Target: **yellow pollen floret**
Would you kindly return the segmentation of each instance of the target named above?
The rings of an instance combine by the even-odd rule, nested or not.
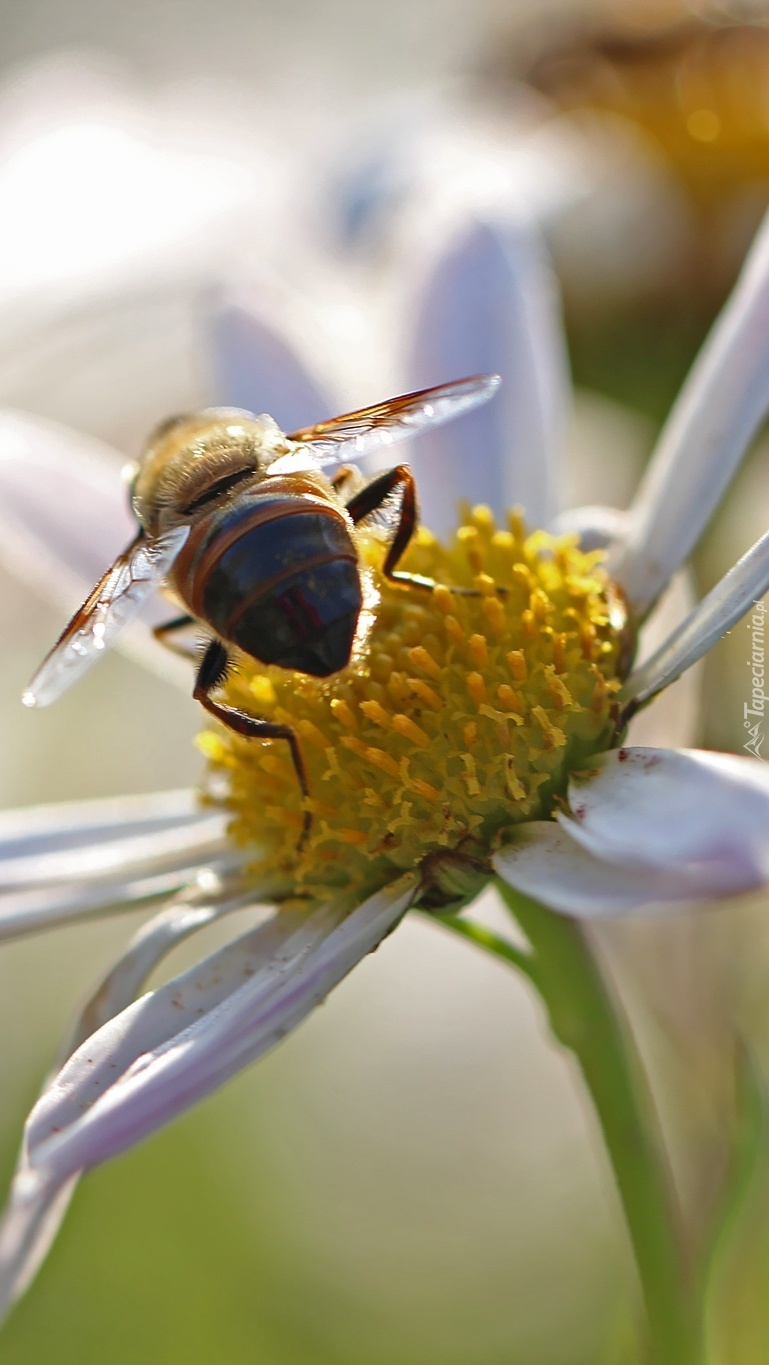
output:
[[[485,667],[489,661],[489,656],[487,644],[483,635],[474,632],[470,637],[468,642],[471,656],[475,664],[479,667]]]
[[[422,670],[437,680],[441,678],[441,669],[438,663],[432,657],[425,648],[421,646],[417,646],[409,649],[409,657],[414,667]]]
[[[353,730],[357,728],[357,721],[347,702],[344,698],[330,698],[329,707],[337,721],[346,729]]]
[[[422,747],[428,747],[430,743],[430,736],[406,714],[397,714],[392,717],[392,728],[399,734],[413,743]]]
[[[438,710],[442,709],[444,704],[443,700],[433,688],[422,679],[414,678],[408,678],[407,681],[409,687],[420,699],[424,701],[433,709]]]
[[[471,509],[448,547],[421,530],[398,567],[437,584],[434,589],[389,581],[373,568],[371,622],[347,667],[326,679],[261,665],[241,654],[219,693],[228,704],[289,727],[297,737],[308,793],[304,798],[286,741],[246,739],[218,724],[200,737],[210,776],[206,799],[229,812],[231,838],[252,854],[254,880],[282,884],[289,903],[318,904],[331,896],[352,908],[405,870],[422,869],[424,902],[435,907],[452,901],[440,878],[441,861],[485,869],[497,844],[519,823],[550,818],[565,793],[569,773],[617,739],[616,693],[631,653],[630,629],[618,594],[595,553],[581,553],[573,537],[528,536],[517,512],[498,530],[488,509]]]
[[[378,700],[373,699],[360,702],[360,709],[364,716],[371,720],[377,725],[387,729],[392,725],[392,718],[388,712],[387,713]]]

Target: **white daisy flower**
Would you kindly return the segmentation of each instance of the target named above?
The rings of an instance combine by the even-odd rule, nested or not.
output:
[[[445,532],[449,505],[464,492],[478,502],[446,544],[420,529],[402,564],[440,584],[432,593],[392,584],[373,570],[378,597],[364,651],[342,673],[321,681],[242,660],[222,691],[226,699],[292,728],[301,744],[309,795],[303,799],[283,746],[208,729],[200,742],[209,764],[206,802],[181,792],[8,814],[0,825],[0,927],[9,937],[107,909],[167,899],[97,988],[63,1049],[63,1061],[31,1112],[9,1207],[0,1228],[0,1299],[5,1307],[22,1292],[45,1253],[79,1174],[138,1141],[218,1086],[292,1030],[412,907],[453,914],[494,877],[559,913],[589,918],[737,895],[769,882],[769,777],[761,762],[735,756],[625,746],[627,723],[744,615],[769,587],[769,535],[758,542],[648,660],[632,669],[638,629],[693,548],[769,406],[769,225],[765,229],[668,422],[635,503],[625,518],[597,508],[558,517],[557,467],[568,396],[564,352],[548,270],[528,232],[474,222],[439,248],[421,296],[412,363],[413,386],[494,369],[506,380],[496,402],[423,439],[413,454],[427,522]],[[123,494],[100,475],[100,455],[60,428],[17,412],[0,416],[3,540],[19,563],[43,552],[69,590],[92,587],[91,543],[107,561],[125,538]],[[298,392],[312,383],[272,330],[243,306],[221,315],[218,340],[234,374],[260,373],[281,355]],[[273,906],[250,931],[153,991],[144,991],[148,976],[173,946],[212,920],[248,905]]]

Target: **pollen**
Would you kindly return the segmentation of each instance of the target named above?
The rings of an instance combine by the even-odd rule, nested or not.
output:
[[[517,510],[500,530],[487,508],[468,509],[451,543],[445,546],[421,529],[398,568],[435,584],[392,582],[373,569],[369,630],[346,668],[326,680],[261,665],[241,655],[221,691],[225,702],[293,729],[300,749],[309,794],[304,797],[284,739],[246,739],[217,724],[199,740],[208,765],[205,801],[226,809],[234,842],[251,854],[255,881],[284,882],[286,901],[314,905],[333,897],[352,908],[405,870],[423,871],[423,903],[434,908],[457,901],[457,867],[468,868],[468,883],[487,874],[491,854],[516,824],[550,818],[565,794],[569,773],[617,739],[618,709],[615,698],[632,654],[633,630],[620,594],[604,569],[600,553],[581,552],[576,539],[528,533]]]

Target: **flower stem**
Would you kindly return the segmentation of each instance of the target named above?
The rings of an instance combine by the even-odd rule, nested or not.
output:
[[[595,1109],[618,1188],[642,1288],[648,1327],[648,1359],[655,1365],[697,1365],[701,1361],[699,1325],[692,1310],[681,1249],[680,1224],[671,1174],[640,1059],[616,1001],[612,998],[581,926],[498,883],[500,893],[531,946],[532,956],[524,955],[525,972],[542,996],[555,1037],[576,1056]],[[468,935],[489,951],[497,952],[496,945],[482,936]],[[516,966],[519,950],[497,954]]]
[[[442,915],[439,922],[451,929],[454,933],[471,941],[480,947],[505,960],[533,980],[536,972],[534,959],[530,953],[516,947],[501,936],[474,921],[454,915]]]

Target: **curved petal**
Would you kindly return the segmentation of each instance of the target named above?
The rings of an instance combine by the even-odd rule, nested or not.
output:
[[[667,688],[632,716],[626,741],[628,745],[674,748],[695,747],[699,734],[699,719],[702,709],[703,670],[702,661],[688,669],[675,685]],[[678,629],[697,603],[695,587],[690,569],[684,568],[676,574],[655,608],[641,628],[636,667],[642,667]]]
[[[154,919],[140,929],[126,951],[100,984],[80,1013],[60,1053],[60,1064],[64,1063],[80,1044],[117,1013],[128,1006],[161,959],[186,937],[218,918],[254,901],[254,890],[245,886],[241,878],[222,880],[211,873],[185,892]],[[63,1182],[28,1180],[26,1149],[24,1145],[17,1164],[14,1205],[0,1228],[0,1268],[12,1260],[15,1266],[13,1285],[6,1286],[14,1298],[21,1294],[34,1276],[57,1234],[77,1185],[77,1174]]]
[[[62,1181],[29,1179],[20,1171],[15,1178],[11,1203],[0,1223],[0,1322],[12,1305],[26,1290],[36,1275],[57,1234],[77,1185],[77,1175]]]
[[[271,415],[283,431],[292,431],[334,416],[333,403],[294,349],[258,305],[245,294],[235,296],[226,294],[215,299],[210,309],[209,322],[217,402]]]
[[[367,955],[405,912],[413,897],[416,877],[408,877],[372,897],[344,919],[328,906],[310,916],[280,910],[269,922],[232,943],[116,1016],[77,1050],[31,1115],[27,1129],[31,1165],[63,1174],[103,1161],[158,1127],[213,1090],[280,1039],[312,1010],[361,958]]]
[[[194,878],[198,869],[211,866],[223,871],[240,865],[244,858],[226,841],[224,816],[200,807],[193,791],[177,791],[96,801],[76,802],[0,814],[0,940],[113,908],[120,909],[179,890]]]
[[[308,917],[300,912],[280,911],[270,920],[113,1017],[76,1050],[33,1109],[26,1128],[24,1160],[15,1179],[10,1204],[0,1226],[0,1312],[7,1309],[25,1287],[50,1242],[54,1208],[75,1175],[130,1146],[214,1090],[292,1030],[392,928],[407,910],[415,894],[416,878],[409,876],[374,896],[344,919],[329,906]]]
[[[769,410],[769,217],[758,234],[736,286],[703,347],[672,410],[633,505],[627,542],[612,569],[636,609],[642,614],[656,598],[673,572],[686,560],[711,517],[757,429]]]
[[[519,503],[533,526],[548,525],[555,510],[558,457],[562,443],[569,390],[567,361],[554,280],[540,243],[529,227],[473,220],[448,240],[434,258],[418,302],[407,379],[409,388],[420,388],[477,373],[501,373],[503,386],[493,403],[452,423],[444,432],[424,435],[410,457],[423,498],[425,520],[439,535],[456,526],[456,501],[463,496],[488,504],[500,516]]]
[[[746,553],[695,608],[649,659],[629,676],[619,694],[621,703],[644,704],[679,677],[698,660],[726,633],[759,602],[769,588],[769,532]]]
[[[514,842],[502,848],[492,861],[497,874],[514,889],[558,912],[580,918],[603,918],[656,905],[695,902],[698,898],[698,889],[674,874],[627,866],[602,860],[577,844],[567,831],[554,822],[533,822],[522,827]]]
[[[495,870],[514,888],[557,911],[582,917],[606,916],[662,904],[707,902],[766,886],[769,881],[769,772],[756,760],[699,751],[670,751],[636,748],[596,755],[591,771],[571,781],[569,791],[570,815],[525,826],[494,859]]]
[[[569,785],[570,815],[557,816],[562,829],[594,856],[627,868],[647,868],[672,873],[701,885],[701,894],[707,898],[743,891],[763,885],[769,877],[769,769],[755,759],[705,751],[626,748],[597,756],[589,773],[573,777]]]
[[[127,836],[154,835],[166,830],[193,826],[211,814],[202,808],[197,794],[192,789],[176,789],[159,792],[49,804],[0,812],[0,886],[7,860],[21,857],[38,859],[72,849],[97,847]]]
[[[160,961],[186,938],[226,915],[255,903],[257,892],[240,876],[223,877],[210,873],[187,889],[156,916],[141,927],[126,949],[89,998],[61,1052],[62,1063],[91,1035],[132,1001]]]
[[[246,889],[239,878],[233,887],[211,873],[170,905],[141,929],[83,1008],[60,1052],[60,1066],[93,1033],[134,999],[143,983],[165,955],[185,938],[216,919],[255,900],[253,887]],[[37,1182],[26,1179],[26,1152],[21,1150],[15,1181],[14,1207],[0,1227],[0,1267],[11,1260],[15,1263],[14,1298],[23,1293],[48,1253],[75,1191],[78,1174],[65,1181]]]

